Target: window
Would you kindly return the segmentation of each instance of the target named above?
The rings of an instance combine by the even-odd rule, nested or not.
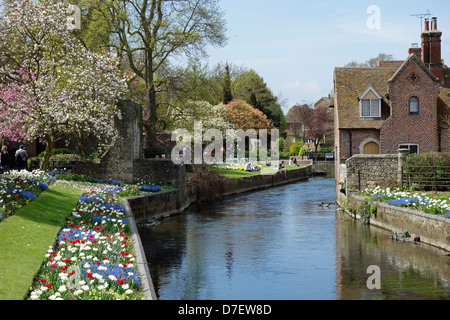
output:
[[[381,118],[381,100],[382,98],[372,86],[371,86],[358,98],[360,105],[360,118]]]
[[[399,149],[406,149],[410,150],[411,155],[412,154],[415,153],[419,153],[419,146],[416,144],[401,144],[400,146],[399,144]]]
[[[419,101],[418,97],[414,96],[409,99],[409,113],[412,114],[419,114]]]
[[[362,99],[361,102],[361,117],[366,117],[375,118],[380,117],[380,100],[378,99]]]

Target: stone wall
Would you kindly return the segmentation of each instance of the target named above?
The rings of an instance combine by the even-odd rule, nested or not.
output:
[[[413,233],[420,236],[420,241],[446,250],[450,252],[450,219],[441,216],[433,215],[410,209],[388,205],[389,204],[374,201],[373,203],[377,206],[376,214],[370,215],[370,225],[378,226],[393,232],[402,233],[407,231],[411,234]],[[360,219],[358,210],[364,200],[362,196],[351,195],[348,199],[348,207],[355,209],[356,213],[353,218]]]
[[[350,194],[355,192],[362,191],[367,188],[371,189],[378,186],[383,187],[391,187],[398,186],[401,182],[401,169],[409,152],[408,150],[399,149],[397,154],[366,155],[358,154],[345,161],[345,168],[340,168],[340,171],[345,171],[345,178],[341,175],[337,178],[343,187],[345,186],[346,193]]]
[[[72,173],[77,174],[82,174],[97,178],[106,179],[111,179],[120,180],[126,183],[133,183],[134,164],[134,160],[142,158],[142,150],[141,107],[140,105],[130,100],[120,100],[117,105],[122,114],[121,119],[115,117],[115,126],[119,132],[119,137],[115,143],[106,153],[99,162],[95,162],[86,160],[78,162],[72,169]]]
[[[145,180],[150,181],[158,185],[165,185],[172,186],[178,188],[184,188],[186,183],[185,178],[186,174],[186,170],[184,165],[177,165],[173,163],[170,159],[135,159],[133,165],[133,177],[135,182],[139,180]]]
[[[198,201],[209,201],[214,200],[199,194],[193,186],[187,184],[178,188],[168,191],[128,198],[128,202],[134,217],[137,223],[145,223],[150,220],[162,218],[181,213],[190,205]],[[284,174],[280,173],[272,175],[258,175],[239,178],[227,178],[223,179],[222,191],[218,198],[235,195],[256,190],[308,179],[312,171],[312,166],[308,166],[303,168],[288,171],[288,178],[284,178]],[[144,165],[145,161],[140,161],[140,165]],[[184,168],[184,166],[178,166],[176,167]]]

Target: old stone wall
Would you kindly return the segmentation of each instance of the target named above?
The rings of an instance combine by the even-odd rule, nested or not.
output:
[[[388,186],[390,187],[397,184],[398,172],[398,155],[394,154],[384,155],[362,155],[358,154],[349,159],[346,160],[346,192],[351,193],[361,191],[367,188],[374,188],[378,186]]]
[[[150,181],[158,185],[167,185],[172,186],[178,188],[184,188],[186,181],[185,183],[186,170],[184,165],[177,165],[173,163],[170,159],[136,159],[133,163],[133,172],[134,182],[137,182],[139,180],[143,180]]]
[[[128,202],[134,217],[138,223],[145,223],[153,219],[158,219],[181,213],[190,205],[198,201],[209,201],[213,200],[198,193],[194,186],[187,184],[183,188],[176,188],[169,191],[161,192],[135,197],[128,198]],[[219,198],[223,197],[230,196],[261,189],[308,179],[312,172],[312,166],[308,166],[303,168],[288,171],[288,178],[285,178],[283,173],[279,173],[272,175],[258,175],[241,178],[227,178],[223,180],[223,188]],[[144,165],[145,161],[140,161],[140,165]]]
[[[99,162],[95,162],[86,160],[78,162],[72,169],[72,173],[77,174],[82,174],[103,179],[111,179],[120,180],[126,183],[133,183],[134,160],[142,158],[141,119],[141,106],[130,100],[120,100],[117,105],[122,115],[121,119],[115,117],[115,127],[117,128],[119,137],[115,143],[106,153]]]
[[[377,207],[376,214],[370,215],[370,225],[378,226],[391,231],[401,233],[408,231],[411,235],[413,233],[420,236],[420,241],[446,250],[450,251],[450,219],[441,216],[433,215],[414,210],[407,208],[398,207],[375,201],[373,202]],[[362,196],[351,195],[348,199],[348,207],[353,208],[356,213],[355,218],[359,219],[358,210],[364,200]]]

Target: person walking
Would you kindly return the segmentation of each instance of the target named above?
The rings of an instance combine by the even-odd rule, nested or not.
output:
[[[1,153],[1,160],[0,164],[3,172],[7,172],[9,169],[9,155],[7,150],[7,146],[2,146]]]
[[[27,169],[27,165],[28,155],[23,145],[21,145],[17,151],[16,150],[15,157],[16,163],[18,167],[18,171],[25,170]]]

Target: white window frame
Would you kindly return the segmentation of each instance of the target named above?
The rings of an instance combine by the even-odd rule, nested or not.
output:
[[[416,146],[417,148],[417,155],[419,152],[419,145],[415,143],[401,143],[403,144],[399,144],[398,149],[406,149],[411,150],[411,146]],[[401,148],[399,147],[404,147],[404,146],[407,148]]]
[[[365,119],[376,119],[381,118],[381,102],[382,98],[375,89],[371,86],[358,98],[359,100],[360,118]],[[369,101],[369,115],[363,115],[363,101]],[[373,92],[377,98],[375,99],[366,99],[364,98],[370,90],[371,91]],[[376,111],[374,112],[372,104],[376,101],[378,104],[376,107]]]

